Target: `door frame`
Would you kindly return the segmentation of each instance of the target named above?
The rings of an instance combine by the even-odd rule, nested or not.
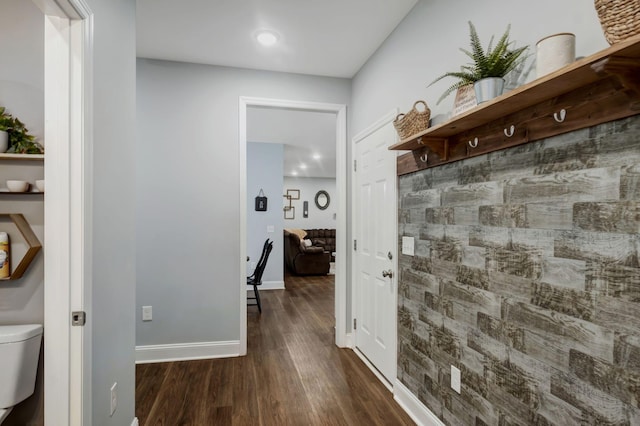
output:
[[[238,267],[240,279],[238,286],[240,290],[240,356],[247,354],[247,326],[246,257],[247,183],[246,153],[247,149],[247,108],[252,106],[300,110],[302,111],[336,113],[336,181],[337,203],[336,253],[335,298],[335,342],[338,347],[347,347],[347,291],[346,278],[347,246],[346,242],[347,222],[347,192],[346,169],[347,165],[346,104],[338,104],[240,96],[239,101],[239,142],[240,198],[240,263]]]
[[[377,369],[357,348],[357,341],[356,330],[352,330],[352,347],[354,351],[383,384],[392,392],[394,383],[397,378],[397,324],[393,329],[393,336],[392,340],[395,373],[393,375],[393,380],[387,379]],[[384,115],[353,137],[351,143],[351,151],[354,162],[356,159],[356,144],[381,128],[393,122],[399,111],[397,107]],[[357,258],[355,251],[350,251],[351,266],[351,310],[353,319],[357,318],[357,275],[358,271],[356,266]],[[350,205],[352,209],[351,221],[352,237],[355,241],[358,218],[355,213],[356,198],[358,193],[357,188],[357,171],[353,167],[351,170],[351,190]],[[396,254],[393,264],[393,270],[396,276],[396,288],[393,301],[396,313],[393,318],[397,323],[397,307],[399,275],[398,267],[399,263],[399,249],[396,245]],[[393,224],[394,234],[397,238],[398,233],[397,212],[396,215],[396,222]]]
[[[44,236],[46,246],[44,252],[44,418],[45,424],[83,425],[91,423],[91,323],[89,318],[86,327],[71,327],[71,311],[87,311],[91,304],[91,241],[91,217],[92,109],[93,14],[84,0],[33,0],[43,13],[45,42],[44,55],[45,173],[47,191],[44,196]]]

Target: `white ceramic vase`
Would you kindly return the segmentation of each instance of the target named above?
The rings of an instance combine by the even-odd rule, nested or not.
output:
[[[538,78],[553,72],[575,61],[575,35],[571,33],[559,33],[544,38],[537,42],[536,47],[536,74]]]
[[[7,132],[5,131],[0,131],[0,153],[3,153],[7,151],[9,147],[9,136]]]

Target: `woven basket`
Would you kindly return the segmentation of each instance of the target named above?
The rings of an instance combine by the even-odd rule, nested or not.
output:
[[[431,111],[423,100],[417,100],[414,104],[411,110],[405,114],[404,113],[398,114],[393,123],[396,130],[401,139],[406,139],[420,132],[426,130],[429,126]],[[419,104],[424,105],[424,111],[420,111],[415,107]]]
[[[612,45],[623,41],[637,34],[640,34],[640,0],[594,0],[595,6],[606,40]]]

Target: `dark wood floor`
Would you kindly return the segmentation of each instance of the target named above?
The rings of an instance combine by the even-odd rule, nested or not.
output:
[[[337,348],[334,343],[334,300],[333,277],[292,277],[286,276],[286,290],[262,291],[263,313],[259,315],[256,307],[248,307],[248,356],[236,358],[137,365],[136,370],[136,414],[142,426],[161,425],[414,425],[412,421],[394,401],[391,393],[384,387],[351,350]]]

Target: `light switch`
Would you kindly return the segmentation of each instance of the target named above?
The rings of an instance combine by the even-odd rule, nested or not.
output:
[[[461,374],[460,369],[456,368],[455,366],[451,365],[451,388],[459,394],[461,393]]]
[[[267,228],[267,233],[274,233],[274,226],[272,225],[268,225]]]
[[[145,321],[151,321],[152,319],[152,306],[142,306],[142,320]]]
[[[413,256],[414,256],[415,248],[415,242],[414,237],[409,237],[403,236],[402,239],[402,253],[406,255]]]

